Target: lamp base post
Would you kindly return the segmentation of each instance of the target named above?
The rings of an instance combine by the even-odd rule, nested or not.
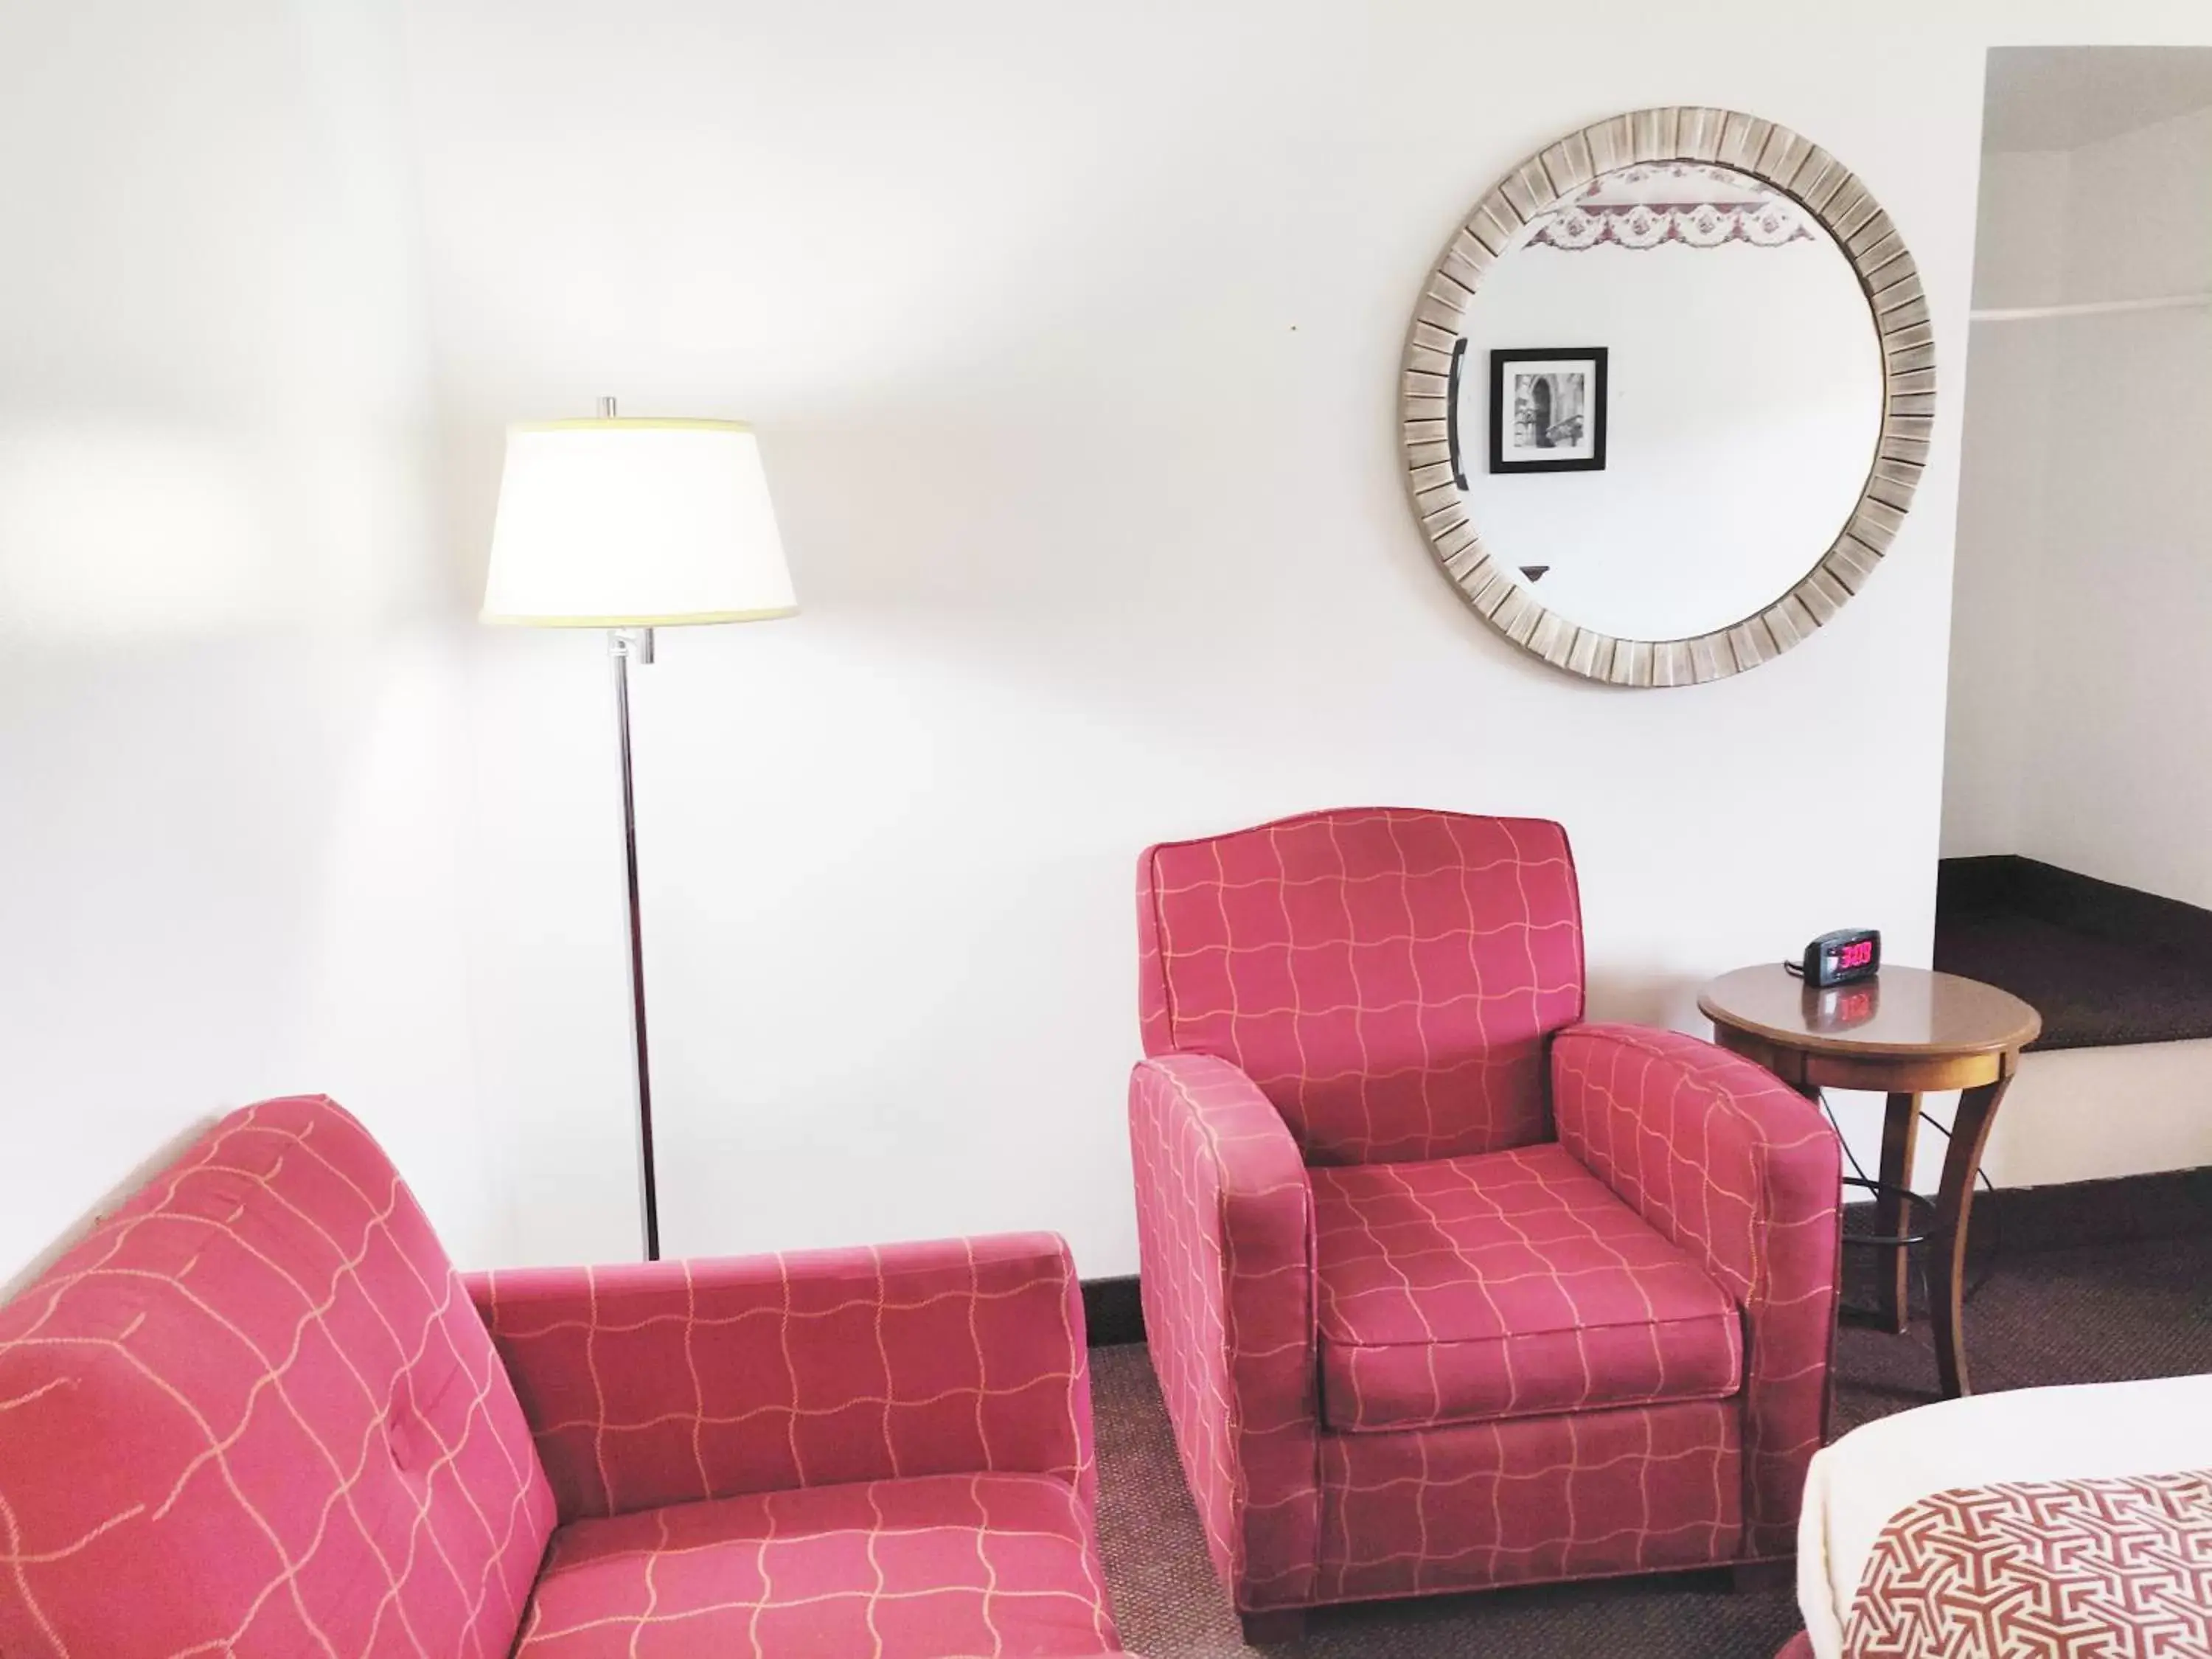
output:
[[[650,1262],[660,1258],[656,1170],[653,1139],[639,870],[633,778],[629,670],[633,660],[644,666],[654,660],[652,629],[611,629],[608,638],[617,709],[632,998],[632,1014],[639,1136],[638,1139],[645,1259]]]

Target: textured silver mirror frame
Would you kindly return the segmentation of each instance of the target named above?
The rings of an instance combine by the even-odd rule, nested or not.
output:
[[[1514,642],[1563,670],[1604,683],[1638,688],[1714,681],[1766,662],[1808,636],[1864,585],[1904,521],[1928,457],[1934,404],[1935,356],[1929,308],[1914,263],[1894,225],[1860,181],[1828,153],[1790,130],[1736,111],[1671,106],[1617,115],[1571,134],[1522,163],[1478,203],[1429,276],[1407,340],[1401,382],[1401,430],[1413,506],[1437,559],[1468,604]],[[1556,207],[1600,173],[1630,165],[1675,161],[1715,163],[1759,178],[1797,201],[1820,222],[1850,261],[1872,310],[1882,353],[1884,410],[1875,458],[1854,510],[1832,546],[1788,592],[1764,611],[1727,628],[1692,637],[1659,641],[1620,639],[1578,626],[1542,606],[1486,550],[1450,474],[1446,403],[1451,354],[1465,314],[1487,270],[1528,221]]]

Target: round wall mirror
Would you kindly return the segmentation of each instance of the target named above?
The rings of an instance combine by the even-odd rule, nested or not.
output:
[[[1669,107],[1622,115],[1575,133],[1520,167],[1479,204],[1431,274],[1416,313],[1404,368],[1404,441],[1414,505],[1442,567],[1470,605],[1517,643],[1570,672],[1623,685],[1680,684],[1718,678],[1767,660],[1817,629],[1866,580],[1909,506],[1927,451],[1934,370],[1929,314],[1910,254],[1877,204],[1838,161],[1785,128],[1729,111]]]

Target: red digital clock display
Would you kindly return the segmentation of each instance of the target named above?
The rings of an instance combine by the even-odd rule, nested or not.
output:
[[[1790,965],[1813,987],[1820,988],[1871,978],[1879,972],[1881,959],[1880,932],[1871,929],[1842,930],[1821,935],[1808,944],[1799,962]]]

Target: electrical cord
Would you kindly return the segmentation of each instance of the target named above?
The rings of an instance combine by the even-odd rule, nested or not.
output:
[[[1866,1175],[1850,1146],[1848,1138],[1844,1136],[1832,1105],[1828,1101],[1824,1088],[1816,1087],[1815,1093],[1821,1108],[1837,1134],[1858,1182],[1870,1187],[1875,1185]]]
[[[1961,1288],[1961,1301],[1971,1301],[1994,1274],[2002,1249],[2002,1225],[2000,1212],[1988,1211],[1990,1242],[1980,1272]],[[1844,1133],[1824,1089],[1815,1088],[1815,1097],[1836,1133],[1853,1170],[1855,1183],[1879,1194],[1881,1183],[1869,1177]],[[1919,1121],[1942,1135],[1948,1145],[1952,1138],[1952,1128],[1935,1120],[1923,1107],[1918,1109]],[[1977,1169],[1976,1175],[1979,1191],[1993,1194],[1996,1189],[1985,1170]],[[1781,964],[1788,975],[1802,979],[1805,967],[1799,962],[1784,958]]]
[[[1971,1301],[1995,1273],[2002,1247],[2002,1225],[1999,1211],[1987,1211],[1990,1242],[1978,1273],[1961,1288],[1961,1301]],[[1824,1088],[1815,1087],[1815,1097],[1835,1132],[1852,1170],[1855,1184],[1879,1193],[1881,1183],[1869,1177],[1845,1136]],[[1919,1121],[1942,1135],[1948,1144],[1953,1136],[1950,1127],[1938,1121],[1923,1108],[1918,1109]],[[1994,1185],[1984,1170],[1976,1170],[1979,1191],[1995,1193]],[[1922,1273],[1925,1290],[1926,1266],[1923,1257]]]

